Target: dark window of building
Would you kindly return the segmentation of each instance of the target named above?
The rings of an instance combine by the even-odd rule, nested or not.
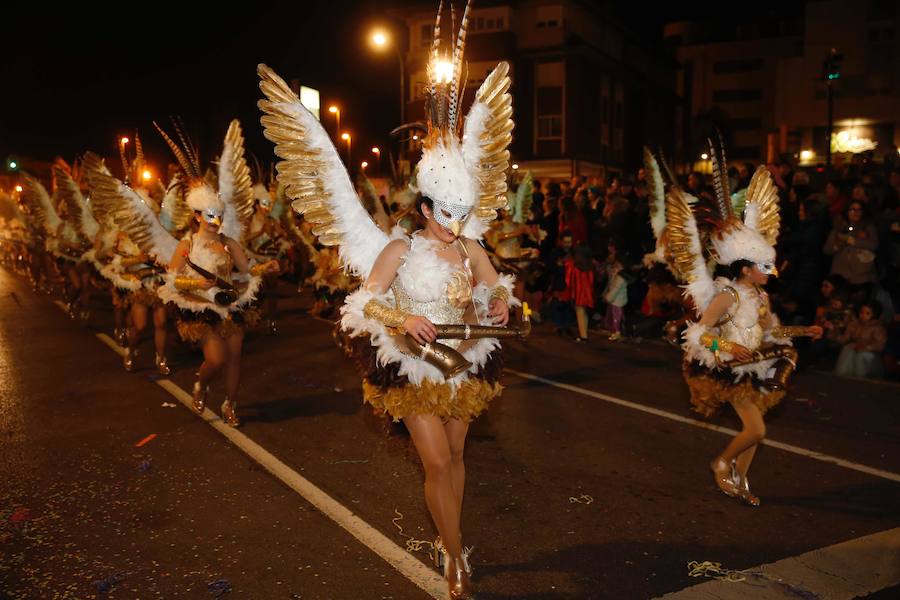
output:
[[[762,69],[764,62],[762,59],[738,59],[734,60],[726,60],[713,63],[713,72],[717,74],[738,73],[756,71]]]
[[[735,118],[728,121],[729,128],[733,131],[754,131],[762,129],[761,119],[757,118]]]
[[[561,154],[562,144],[563,122],[562,114],[563,110],[563,90],[561,86],[542,86],[537,88],[536,101],[537,128],[536,135],[536,143],[538,155],[545,156],[557,156]]]
[[[759,101],[762,97],[762,90],[757,88],[755,89],[739,89],[717,90],[713,91],[712,96],[713,103],[730,102],[738,102]]]
[[[431,45],[433,37],[433,24],[423,24],[420,28],[420,47],[427,47]]]
[[[498,17],[496,23],[496,27],[501,30],[504,29],[505,23],[505,21],[503,17]]]
[[[486,29],[489,30],[494,30],[495,28],[495,20],[493,19],[487,19],[485,25]]]
[[[485,27],[485,21],[483,17],[478,17],[475,22],[476,27],[473,29],[478,30],[483,30]]]

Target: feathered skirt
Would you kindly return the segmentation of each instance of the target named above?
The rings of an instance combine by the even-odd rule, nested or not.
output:
[[[348,355],[354,359],[363,376],[363,399],[379,414],[387,414],[396,422],[406,417],[416,415],[435,415],[443,420],[456,419],[469,423],[486,409],[490,402],[501,394],[503,388],[499,383],[502,371],[502,358],[500,350],[493,352],[484,365],[474,374],[470,373],[465,381],[455,386],[448,383],[439,383],[427,380],[418,385],[412,384],[405,375],[399,375],[399,363],[378,364],[377,348],[372,345],[370,336],[362,335],[351,338],[336,332],[336,339]]]
[[[750,374],[745,374],[736,382],[734,373],[726,368],[716,370],[710,369],[696,361],[685,360],[683,364],[683,374],[690,390],[690,399],[693,410],[707,417],[713,416],[723,404],[750,401],[755,404],[763,415],[769,410],[780,403],[786,393],[782,391],[770,391],[764,388],[760,379]]]
[[[223,339],[227,339],[233,335],[243,332],[255,326],[260,321],[260,314],[258,309],[250,307],[242,310],[231,312],[225,319],[212,310],[205,310],[201,312],[179,308],[176,320],[176,328],[182,340],[192,344],[199,344],[210,333],[216,334]]]

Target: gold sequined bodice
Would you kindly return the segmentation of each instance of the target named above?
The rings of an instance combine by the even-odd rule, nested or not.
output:
[[[425,317],[434,324],[462,324],[466,322],[467,311],[472,305],[472,279],[464,247],[460,245],[460,254],[464,259],[462,265],[455,265],[437,255],[434,245],[421,238],[414,236],[408,253],[391,286],[397,308],[409,314]],[[446,340],[453,347],[458,346],[460,340]]]
[[[191,236],[191,245],[189,253],[190,259],[193,263],[227,281],[231,280],[231,274],[234,267],[232,258],[226,245],[216,240],[204,240],[197,236]]]
[[[768,307],[764,292],[739,286],[729,288],[731,292],[736,294],[737,301],[733,303],[729,310],[726,320],[719,325],[720,335],[727,341],[740,344],[752,351],[756,350],[762,345],[763,337],[763,329],[760,321],[768,314]]]

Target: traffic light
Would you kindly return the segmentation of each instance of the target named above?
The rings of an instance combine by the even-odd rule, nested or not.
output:
[[[841,75],[840,70],[842,61],[844,56],[836,51],[836,49],[832,49],[830,54],[825,60],[823,64],[823,80],[828,81],[833,81],[839,79]]]

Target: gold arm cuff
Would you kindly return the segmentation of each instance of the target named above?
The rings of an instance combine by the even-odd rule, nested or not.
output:
[[[809,328],[805,326],[779,326],[771,328],[770,335],[775,338],[789,338],[810,335]]]
[[[707,332],[701,335],[700,342],[702,345],[718,355],[718,352],[732,353],[736,344],[734,344],[718,337],[712,333]]]
[[[250,274],[256,276],[260,276],[270,273],[269,268],[272,261],[268,261],[264,263],[257,264],[250,268]]]
[[[120,264],[124,267],[128,267],[133,266],[147,262],[147,258],[140,256],[135,256],[131,257],[123,257]]]
[[[176,289],[186,291],[201,289],[205,289],[205,280],[196,278],[179,276],[175,278],[174,284]]]
[[[510,294],[507,288],[501,285],[497,285],[492,289],[490,297],[490,301],[496,300],[501,300],[509,306],[509,300]]]
[[[363,311],[364,317],[375,320],[390,328],[402,328],[409,314],[404,311],[391,307],[375,299],[371,299],[366,304]]]

